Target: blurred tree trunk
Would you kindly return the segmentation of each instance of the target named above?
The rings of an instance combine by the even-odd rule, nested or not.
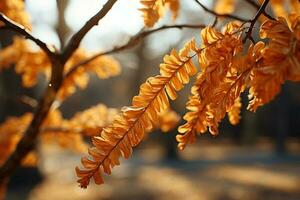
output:
[[[56,30],[60,41],[61,47],[64,47],[66,41],[69,33],[69,28],[67,24],[66,23],[65,16],[65,12],[67,7],[69,3],[69,0],[57,0],[58,16],[58,21],[56,26]]]
[[[12,99],[15,97],[20,93],[19,80],[18,76],[15,74],[13,69],[11,68],[12,69],[7,69],[2,71],[0,74],[0,100],[1,104],[0,109],[0,121],[2,121],[8,116],[17,114],[18,110],[17,106],[14,106],[11,104],[16,103],[17,99]],[[12,42],[13,34],[10,32],[4,31],[0,34],[0,38],[1,48],[3,48],[11,44]]]
[[[244,113],[243,114],[243,133],[241,137],[241,139],[242,143],[247,144],[252,144],[255,142],[257,134],[261,134],[263,133],[258,133],[257,123],[256,118],[254,113],[250,112],[246,112]]]
[[[276,116],[275,121],[276,119],[275,127],[275,131],[276,135],[275,140],[276,138],[276,152],[281,155],[285,153],[286,151],[286,140],[288,136],[289,132],[289,99],[287,89],[287,85],[283,85],[282,91],[276,103]]]

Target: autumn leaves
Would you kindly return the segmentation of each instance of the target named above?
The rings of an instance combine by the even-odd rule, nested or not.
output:
[[[279,92],[284,81],[300,81],[300,16],[296,14],[288,15],[281,6],[282,0],[270,1],[275,14],[283,16],[275,20],[271,19],[261,19],[260,14],[268,16],[263,9],[255,16],[254,20],[240,20],[246,23],[230,22],[224,26],[223,31],[219,31],[215,26],[208,26],[201,31],[201,45],[197,45],[194,39],[188,41],[179,52],[172,50],[170,54],[165,56],[158,75],[147,79],[140,87],[139,94],[133,98],[131,106],[126,106],[114,118],[108,126],[106,122],[100,128],[99,123],[106,118],[100,115],[103,110],[101,105],[77,114],[74,118],[67,120],[62,118],[58,110],[51,110],[40,130],[53,134],[43,134],[49,141],[54,134],[64,145],[83,144],[81,140],[82,135],[92,137],[93,147],[88,149],[89,156],[82,158],[83,169],[77,167],[76,171],[81,187],[87,187],[92,177],[98,185],[103,183],[102,173],[111,174],[112,168],[119,164],[120,157],[129,158],[132,153],[132,148],[139,144],[148,132],[160,126],[165,130],[169,130],[178,120],[178,116],[170,111],[169,101],[177,99],[177,93],[190,81],[190,77],[196,75],[186,107],[188,111],[184,116],[185,124],[179,127],[179,133],[176,138],[180,149],[195,141],[197,135],[207,131],[217,136],[219,124],[227,114],[231,123],[235,125],[240,121],[241,100],[240,95],[249,89],[249,101],[248,110],[253,111],[272,100]],[[63,76],[64,80],[55,99],[62,101],[75,92],[78,87],[83,89],[87,86],[89,78],[88,73],[93,71],[100,79],[118,75],[121,69],[118,62],[107,54],[114,52],[113,50],[90,61],[90,54],[79,48],[75,51],[65,53],[70,56],[65,65]],[[22,82],[24,87],[33,87],[37,82],[38,75],[42,73],[48,77],[51,69],[51,63],[45,53],[40,50],[33,49],[30,43],[17,37],[12,45],[0,51],[0,70],[15,64],[15,71],[22,76]],[[141,10],[146,28],[153,27],[164,14],[166,10],[170,10],[175,19],[180,8],[179,0],[140,0],[142,6]],[[18,119],[14,118],[7,121],[7,124],[0,126],[0,131],[12,131],[11,137],[0,138],[11,150],[3,153],[7,156],[15,147],[17,143],[15,135],[20,139],[22,132],[14,126],[20,123],[26,126],[31,121],[32,115],[25,115]],[[214,12],[200,5],[204,10],[223,18],[234,11],[236,1],[230,0],[219,0]],[[10,17],[27,26],[28,20],[22,13],[14,11],[5,13]],[[251,45],[245,44],[245,30],[250,37],[253,31],[259,30],[260,36],[258,43],[253,40]],[[17,9],[23,10],[24,2],[17,0],[0,2],[0,11],[12,5],[6,2],[14,2]],[[299,3],[295,0],[289,0],[290,11],[298,11]],[[263,23],[259,29],[253,26],[259,17]],[[100,16],[104,16],[110,9],[106,8]],[[72,137],[67,133],[76,133],[76,140]],[[261,1],[266,7],[269,1]],[[260,4],[253,3],[256,8],[260,8]],[[84,36],[79,31],[79,39]],[[147,33],[155,32],[154,28]],[[56,130],[53,125],[61,128]],[[252,24],[250,30],[248,21]],[[117,1],[113,1],[109,8]],[[81,62],[87,59],[90,62]],[[84,28],[84,34],[88,30]],[[141,35],[138,40],[145,36]],[[196,65],[200,68],[199,73]]]
[[[132,102],[132,106],[123,108],[121,114],[117,116],[113,123],[102,131],[100,136],[94,137],[92,141],[95,147],[89,148],[89,154],[92,159],[85,157],[82,159],[82,163],[85,169],[81,170],[77,166],[76,171],[79,178],[78,182],[80,183],[81,187],[87,187],[92,177],[94,178],[95,183],[99,184],[103,183],[101,173],[111,174],[111,171],[114,166],[119,165],[119,158],[122,156],[127,159],[129,158],[132,153],[132,148],[139,144],[144,137],[145,133],[150,131],[158,125],[156,125],[159,121],[159,114],[166,112],[169,108],[169,101],[168,97],[173,100],[177,98],[176,92],[183,88],[183,86],[189,82],[189,77],[196,73],[196,68],[192,62],[193,56],[190,56],[190,51],[199,52],[195,45],[195,41],[191,39],[178,54],[174,49],[170,55],[166,55],[164,58],[164,62],[160,66],[160,75],[148,78],[146,82],[142,84],[138,95],[133,98]]]
[[[249,93],[250,102],[248,107],[251,111],[255,111],[260,106],[272,100],[280,91],[281,86],[286,80],[295,81],[300,81],[300,60],[299,56],[300,48],[300,16],[291,15],[290,22],[291,26],[289,27],[288,23],[285,19],[280,17],[277,21],[268,20],[261,25],[260,34],[262,39],[268,38],[270,42],[266,44],[266,47],[262,48],[260,52],[261,60],[255,68],[252,73],[251,85]]]
[[[242,47],[240,25],[233,23],[229,23],[226,28],[223,34],[211,27],[208,27],[201,31],[202,39],[202,49],[198,56],[199,64],[201,67],[201,71],[198,75],[195,83],[192,88],[192,93],[187,104],[187,109],[190,110],[183,118],[188,122],[177,129],[183,135],[178,135],[177,139],[179,143],[179,148],[183,149],[186,144],[194,141],[197,133],[204,133],[209,127],[209,131],[215,136],[218,132],[218,124],[224,117],[227,111],[232,109],[232,106],[235,105],[235,99],[239,97],[239,84],[235,84],[234,81],[237,77],[237,72],[230,68],[232,62],[235,55],[240,52]]]
[[[144,23],[146,27],[150,27],[154,26],[157,21],[164,15],[166,9],[170,9],[170,10],[172,13],[174,20],[177,17],[179,8],[179,0],[140,0],[140,2],[144,7],[139,10],[143,13],[143,15]]]
[[[178,54],[175,50],[164,57],[164,61],[160,66],[160,75],[148,78],[146,82],[141,85],[139,94],[133,98],[132,106],[123,108],[122,112],[109,127],[104,128],[100,136],[94,137],[93,142],[94,146],[89,151],[90,157],[81,159],[85,169],[76,168],[77,173],[81,187],[86,187],[93,176],[97,184],[103,183],[100,173],[110,174],[113,167],[119,164],[120,156],[127,158],[131,155],[133,147],[140,143],[146,132],[150,131],[158,120],[158,115],[169,108],[169,99],[173,100],[177,99],[177,92],[183,88],[189,81],[191,76],[198,72],[192,58],[197,57],[198,63],[201,69],[191,90],[191,95],[185,107],[189,110],[184,117],[186,123],[178,128],[179,133],[176,138],[179,143],[178,148],[183,149],[189,143],[193,143],[198,135],[208,131],[214,135],[218,134],[218,126],[227,114],[231,123],[235,125],[240,121],[241,99],[241,94],[249,88],[249,102],[248,109],[255,112],[258,107],[270,102],[279,92],[281,85],[287,80],[298,81],[300,69],[300,49],[300,17],[294,14],[290,18],[289,25],[283,17],[276,20],[267,19],[260,28],[261,39],[268,39],[266,43],[260,41],[247,47],[243,41],[243,32],[249,28],[246,23],[230,22],[225,26],[223,31],[219,31],[215,28],[209,26],[202,30],[201,35],[202,47],[197,47],[195,40],[189,41]],[[150,0],[140,1],[144,6],[142,10],[146,27],[152,27],[162,15],[166,8],[170,8],[175,17],[178,9],[178,1]],[[231,5],[233,1],[225,1]],[[230,13],[234,8],[230,6]]]
[[[202,69],[192,89],[192,93],[187,104],[187,109],[190,110],[183,118],[188,122],[179,128],[179,132],[183,134],[177,136],[179,148],[183,149],[187,143],[193,143],[197,134],[205,133],[208,127],[211,134],[218,134],[218,125],[228,112],[230,122],[234,125],[238,123],[241,106],[240,98],[240,94],[249,88],[249,102],[248,109],[255,112],[257,108],[271,101],[280,91],[281,86],[286,80],[299,81],[299,72],[300,68],[299,61],[300,40],[296,38],[299,32],[300,17],[291,17],[291,29],[284,18],[279,18],[278,21],[272,20],[268,20],[263,23],[260,30],[260,35],[262,39],[270,39],[266,44],[261,41],[251,45],[246,53],[241,52],[243,45],[241,39],[241,34],[235,35],[231,30],[238,29],[237,25],[228,24],[223,34],[209,27],[202,31],[202,39],[203,43],[206,47],[201,53],[199,63]],[[205,45],[216,43],[210,47]],[[231,26],[235,28],[228,28]]]

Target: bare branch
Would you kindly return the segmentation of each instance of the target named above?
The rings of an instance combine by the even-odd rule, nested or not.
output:
[[[29,39],[36,43],[49,57],[52,57],[54,55],[55,49],[53,46],[50,46],[40,40],[32,35],[31,34],[25,27],[13,21],[6,16],[2,13],[0,11],[0,21],[4,23],[4,26],[0,26],[0,29],[5,29],[13,31],[23,36],[27,39]]]
[[[251,21],[250,27],[249,28],[246,32],[246,35],[244,39],[243,40],[244,44],[249,38],[253,43],[255,43],[253,38],[252,37],[252,32],[255,24],[258,19],[265,9],[269,2],[269,0],[264,0],[263,4],[262,4],[254,17]]]
[[[62,54],[62,61],[65,62],[69,59],[74,52],[79,46],[81,41],[84,37],[94,26],[98,24],[101,19],[106,16],[106,15],[117,1],[118,0],[108,0],[107,2],[99,12],[94,15],[91,19],[86,22],[86,23],[78,32],[74,34],[68,43]]]
[[[251,5],[258,10],[259,10],[260,7],[261,6],[252,0],[243,0],[245,1]],[[263,15],[272,20],[275,20],[272,16],[267,13],[266,13],[265,9],[262,13]]]
[[[227,14],[219,14],[203,5],[199,0],[194,0],[198,5],[202,7],[205,11],[217,17],[220,17],[233,19],[238,20],[244,22],[251,21],[249,20],[238,16]]]
[[[123,50],[131,48],[137,45],[144,38],[154,33],[167,29],[179,29],[188,28],[197,29],[206,27],[206,25],[202,24],[194,24],[196,25],[190,24],[179,24],[177,25],[165,25],[155,29],[143,31],[140,32],[136,35],[130,38],[126,44],[119,46],[116,47],[110,50],[103,52],[101,52],[92,56],[73,66],[69,72],[65,75],[65,79],[72,75],[80,66],[85,65],[91,62],[101,56],[119,52]]]

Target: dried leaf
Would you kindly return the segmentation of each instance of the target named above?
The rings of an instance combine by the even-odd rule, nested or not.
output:
[[[83,169],[75,168],[79,179],[80,186],[85,188],[89,184],[89,180],[93,177],[95,173],[103,172],[107,174],[111,174],[111,171],[114,166],[119,165],[119,158],[122,156],[127,159],[132,153],[132,148],[140,143],[146,132],[154,128],[158,120],[159,114],[167,110],[169,106],[169,102],[167,95],[172,99],[176,98],[176,92],[182,88],[182,86],[188,82],[187,76],[195,75],[194,74],[196,70],[191,60],[194,56],[190,56],[188,52],[199,51],[195,47],[195,40],[190,40],[178,54],[174,49],[170,55],[166,55],[164,58],[164,63],[160,65],[160,75],[148,78],[146,82],[141,85],[139,94],[133,98],[132,106],[123,108],[121,114],[117,116],[111,125],[103,129],[100,136],[94,137],[92,141],[94,146],[89,152],[92,158],[89,163],[89,166]],[[98,179],[96,183],[102,183]]]

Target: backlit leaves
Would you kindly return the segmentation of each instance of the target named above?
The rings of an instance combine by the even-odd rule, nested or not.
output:
[[[25,4],[23,0],[1,0],[0,3],[0,11],[11,19],[20,24],[24,26],[29,29],[31,28],[31,26],[28,13],[24,10]]]
[[[120,74],[121,69],[119,64],[113,57],[109,56],[101,56],[88,63],[75,68],[76,69],[72,68],[79,62],[93,56],[89,53],[88,53],[82,49],[78,49],[68,61],[65,67],[65,74],[68,74],[64,80],[63,84],[60,90],[57,95],[59,100],[63,100],[67,97],[73,94],[76,90],[76,88],[85,89],[89,81],[89,72],[95,73],[99,79],[106,79]],[[72,73],[69,72],[72,71]]]
[[[202,71],[198,74],[196,82],[192,88],[192,93],[187,104],[187,109],[190,110],[184,117],[187,122],[177,130],[183,135],[177,135],[177,139],[179,143],[179,147],[182,149],[188,143],[192,143],[195,139],[197,133],[205,133],[208,127],[210,131],[214,135],[218,133],[218,123],[224,116],[227,110],[231,109],[231,107],[237,94],[234,91],[236,87],[232,85],[238,74],[235,72],[231,72],[230,65],[234,57],[241,50],[242,44],[239,30],[240,26],[237,24],[231,23],[228,24],[223,33],[216,30],[214,28],[208,27],[202,30],[201,34],[203,43],[203,51],[201,51],[199,58],[199,63],[202,69]]]
[[[144,23],[147,27],[152,27],[164,14],[166,9],[169,8],[172,13],[173,17],[175,20],[178,14],[179,6],[179,0],[140,0],[141,3],[144,7],[139,10],[143,13]]]
[[[14,64],[15,64],[15,71],[22,76],[22,85],[25,87],[32,87],[36,85],[40,74],[44,74],[48,79],[50,76],[51,64],[46,54],[35,46],[30,42],[18,37],[15,37],[12,45],[5,48],[0,51],[0,70],[7,68]],[[58,93],[57,98],[62,101],[67,97],[73,94],[76,90],[77,87],[82,89],[86,88],[89,81],[89,72],[95,73],[99,79],[105,79],[119,74],[121,70],[118,62],[112,56],[101,56],[89,63],[79,66],[74,70],[72,67],[83,60],[90,57],[92,54],[88,53],[82,49],[78,49],[68,61],[65,67],[65,74],[70,73],[64,80],[62,87]],[[69,73],[70,69],[74,72]]]
[[[132,148],[139,144],[143,138],[145,133],[156,127],[159,120],[159,114],[165,112],[169,107],[169,102],[168,97],[173,100],[177,98],[177,91],[181,90],[185,84],[189,83],[189,77],[196,73],[196,69],[192,61],[192,57],[189,52],[194,52],[198,53],[199,49],[196,48],[195,40],[190,40],[180,52],[173,50],[170,55],[166,55],[164,58],[164,62],[160,66],[160,75],[148,78],[146,82],[142,84],[138,95],[133,98],[131,106],[123,108],[121,114],[119,114],[111,125],[103,129],[100,136],[96,136],[92,140],[94,147],[89,149],[89,154],[91,158],[85,157],[82,158],[82,164],[85,169],[76,168],[76,172],[79,179],[80,186],[86,188],[92,178],[94,179],[96,184],[102,184],[103,180],[101,176],[102,173],[110,174],[113,167],[120,164],[119,159],[122,156],[127,159],[132,155]]]
[[[281,86],[286,80],[299,81],[299,71],[300,67],[299,62],[300,58],[299,53],[299,40],[297,36],[299,33],[299,17],[293,15],[291,19],[292,28],[289,28],[288,23],[282,18],[276,20],[268,20],[261,25],[260,36],[264,39],[268,37],[269,41],[266,46],[263,42],[259,42],[249,47],[248,51],[245,55],[237,50],[242,46],[241,41],[233,42],[240,40],[236,35],[230,39],[232,46],[229,43],[223,42],[222,34],[216,32],[209,28],[203,30],[202,35],[204,44],[212,44],[211,40],[217,40],[222,38],[220,46],[220,52],[216,51],[208,47],[201,54],[200,64],[203,69],[200,73],[192,89],[192,95],[187,103],[187,107],[190,111],[183,117],[187,122],[177,130],[183,135],[178,135],[179,148],[183,149],[187,143],[193,143],[197,134],[206,132],[207,128],[214,135],[218,133],[218,125],[227,112],[231,124],[237,124],[240,118],[239,114],[241,106],[240,98],[240,94],[249,88],[249,101],[248,110],[255,111],[260,106],[270,101],[279,93]]]
[[[201,33],[202,39],[201,49],[196,47],[194,40],[188,42],[179,53],[173,50],[170,55],[164,56],[164,62],[160,66],[160,75],[148,79],[145,83],[141,85],[139,94],[133,98],[132,106],[123,108],[121,114],[117,116],[111,126],[104,128],[100,135],[93,138],[94,147],[89,150],[90,157],[83,158],[82,163],[85,169],[76,168],[77,173],[81,187],[87,187],[92,176],[97,184],[104,183],[100,173],[110,174],[113,167],[119,164],[119,156],[127,158],[131,155],[133,147],[140,143],[145,133],[153,129],[159,121],[159,114],[169,108],[168,96],[172,100],[177,99],[177,91],[181,90],[189,81],[189,77],[197,71],[191,59],[196,55],[201,69],[192,88],[192,93],[187,104],[188,113],[183,117],[187,122],[178,129],[181,134],[177,135],[180,150],[184,148],[186,144],[194,142],[197,134],[206,132],[208,130],[214,135],[218,134],[218,126],[227,113],[232,124],[238,124],[240,117],[241,102],[240,94],[250,87],[250,97],[249,109],[253,111],[260,105],[271,100],[284,80],[298,80],[299,73],[298,56],[299,48],[297,38],[299,29],[298,18],[294,16],[292,31],[281,18],[277,21],[270,20],[264,23],[261,28],[261,37],[271,39],[267,45],[262,42],[251,45],[245,54],[243,51],[242,34],[243,28],[239,23],[232,22],[226,25],[222,32],[210,27],[205,28]],[[272,63],[281,63],[280,67],[272,68]],[[271,56],[276,55],[276,60]]]
[[[281,86],[285,81],[300,81],[300,18],[297,13],[300,8],[299,1],[295,0],[284,1],[280,0],[270,0],[270,6],[278,19],[265,21],[260,28],[260,41],[249,45],[243,41],[243,32],[259,30],[256,26],[249,28],[249,22],[242,24],[234,22],[229,22],[222,31],[210,26],[201,31],[201,47],[196,47],[195,40],[188,41],[181,51],[172,50],[169,55],[164,56],[164,61],[160,66],[160,74],[149,78],[140,87],[139,94],[133,98],[131,106],[124,107],[119,113],[114,109],[109,109],[103,105],[99,105],[78,113],[72,119],[64,119],[61,113],[57,110],[51,110],[48,116],[40,128],[42,142],[53,142],[67,148],[82,152],[87,147],[83,140],[83,136],[92,137],[93,147],[89,148],[89,156],[82,159],[83,168],[76,168],[77,176],[81,187],[87,187],[92,177],[97,184],[103,184],[102,173],[111,174],[112,168],[120,164],[119,157],[129,158],[132,153],[132,148],[138,145],[147,133],[153,129],[160,128],[164,131],[169,131],[177,125],[179,118],[175,112],[170,110],[169,100],[175,100],[178,92],[189,82],[191,76],[198,72],[192,60],[197,60],[201,70],[198,74],[191,90],[191,95],[186,105],[188,111],[184,117],[186,123],[179,127],[177,138],[180,149],[195,141],[197,135],[208,131],[213,135],[217,135],[220,122],[224,119],[227,113],[231,124],[236,125],[240,119],[240,111],[242,106],[241,94],[249,89],[249,99],[248,110],[255,111],[259,107],[269,102],[280,92]],[[119,63],[113,58],[108,56],[100,56],[90,62],[81,62],[93,55],[79,48],[65,64],[64,79],[62,86],[58,92],[57,98],[60,102],[75,92],[77,88],[85,89],[89,81],[89,73],[92,72],[102,79],[118,75],[120,71]],[[49,60],[43,52],[31,43],[16,37],[11,45],[0,51],[0,70],[4,70],[15,64],[15,71],[22,76],[22,83],[24,87],[32,87],[36,85],[40,74],[45,75],[48,79],[51,69]],[[32,119],[32,114],[25,114],[18,118],[9,118],[0,127],[0,146],[0,163],[3,163],[14,149]],[[146,27],[152,27],[160,20],[167,10],[171,11],[174,19],[178,16],[179,0],[140,0],[143,7],[141,9]],[[24,10],[24,2],[20,0],[5,0],[0,2],[0,11],[7,15],[14,20],[30,28],[29,20]],[[236,0],[217,0],[215,6],[214,12],[221,14],[231,14],[235,9]],[[33,152],[23,160],[23,164],[33,163],[36,159],[37,155]]]
[[[290,29],[285,19],[280,17],[278,21],[269,20],[264,23],[261,28],[260,34],[262,38],[268,38],[271,40],[263,50],[262,55],[262,60],[252,72],[252,76],[249,98],[250,100],[248,108],[253,111],[254,111],[260,106],[267,103],[275,97],[280,91],[281,86],[286,80],[299,81],[300,79],[300,41],[297,35],[300,31],[299,26],[300,22],[300,18],[298,17],[292,21],[293,27]]]
[[[39,74],[43,74],[49,77],[50,73],[50,62],[48,58],[45,53],[39,50],[32,48],[33,44],[19,37],[15,37],[11,45],[1,50],[0,53],[1,60],[0,61],[0,69],[7,68],[14,64],[15,64],[15,71],[22,76],[22,85],[25,87],[32,87],[37,84],[38,76]]]
[[[88,147],[83,140],[83,136],[99,135],[103,127],[108,125],[116,114],[117,113],[116,109],[109,109],[104,105],[100,104],[90,108],[82,112],[76,113],[75,116],[70,119],[64,119],[59,110],[51,110],[49,113],[40,130],[40,137],[42,142],[48,144],[57,144],[64,148],[65,148],[79,152],[85,151]],[[11,152],[15,150],[17,144],[23,135],[32,119],[32,113],[27,113],[19,117],[10,117],[0,125],[0,165],[7,159]],[[35,165],[37,156],[33,152],[23,159],[23,165],[28,166]]]
[[[171,110],[167,110],[159,115],[159,124],[157,128],[160,128],[162,132],[164,132],[166,133],[170,131],[175,128],[178,124],[180,120],[180,117],[175,111]]]
[[[112,122],[114,118],[118,113],[117,109],[109,108],[102,104],[101,104],[94,106],[81,112],[76,113],[74,117],[73,117],[69,120],[69,124],[72,128],[73,129],[82,134],[88,136],[95,136],[100,135],[101,132],[103,128]]]
[[[215,5],[215,9],[214,9],[216,13],[221,14],[230,14],[234,12],[236,0],[218,0]]]
[[[12,117],[7,119],[4,123],[0,125],[0,147],[1,145],[0,152],[0,165],[2,165],[6,159],[7,159],[11,152],[15,149],[16,145],[21,138],[22,135],[27,126],[30,122],[32,118],[32,115],[28,113],[18,118],[19,117]]]

